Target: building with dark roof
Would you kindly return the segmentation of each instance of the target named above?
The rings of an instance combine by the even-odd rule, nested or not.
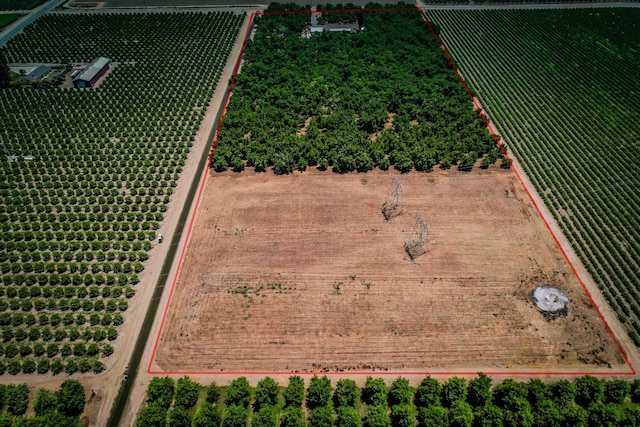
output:
[[[48,74],[52,67],[45,65],[40,65],[27,74],[20,76],[20,83],[24,84],[28,84],[36,82],[43,78],[47,74]]]
[[[73,85],[77,88],[85,88],[94,86],[97,82],[111,67],[112,63],[110,59],[103,57],[99,57],[94,60],[78,74],[73,79]]]

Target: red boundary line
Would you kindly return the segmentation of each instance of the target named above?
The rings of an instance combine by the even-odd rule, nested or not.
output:
[[[207,166],[204,171],[195,205],[192,213],[184,245],[181,251],[176,271],[161,321],[147,369],[149,375],[216,375],[220,376],[257,375],[327,375],[331,376],[344,375],[439,375],[447,376],[456,375],[477,375],[479,371],[393,371],[389,370],[359,371],[156,371],[152,369],[160,339],[191,234],[200,201],[209,171],[209,166],[213,157],[231,95],[241,63],[246,43],[254,25],[256,16],[271,15],[310,14],[310,9],[301,11],[263,12],[253,12],[250,16],[250,22],[245,34],[242,47],[234,68],[232,78],[228,88],[223,109],[208,158]],[[631,372],[588,371],[486,371],[485,374],[491,376],[606,376],[635,375],[636,372],[617,338],[613,332],[559,241],[516,168],[511,168],[517,177],[574,274],[629,368]],[[486,115],[472,93],[424,11],[416,7],[402,7],[400,8],[350,9],[340,10],[317,10],[321,13],[337,13],[395,11],[418,11],[427,25],[449,63],[501,151],[511,167],[512,162],[499,138],[493,130]]]
[[[526,185],[517,169],[513,168],[512,169],[523,187],[554,240],[581,286],[588,297],[591,304],[594,308],[617,347],[630,370],[630,374],[635,375],[636,372],[617,338],[613,332],[598,306],[595,302],[590,292],[584,283],[553,230]],[[463,87],[472,101],[488,129],[510,166],[513,166],[512,162],[498,135],[494,132],[486,115],[463,78],[461,74],[440,38],[436,32],[426,14],[423,10],[419,9],[423,18],[460,81]]]

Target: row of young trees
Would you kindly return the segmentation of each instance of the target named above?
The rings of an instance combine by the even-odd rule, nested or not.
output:
[[[428,171],[437,165],[446,168],[456,165],[463,170],[470,170],[479,158],[487,156],[486,167],[500,157],[494,142],[417,10],[374,12],[365,8],[361,15],[366,30],[356,34],[325,32],[306,38],[301,36],[303,22],[309,23],[309,14],[267,14],[258,18],[255,39],[247,41],[242,69],[236,81],[211,165],[217,171],[242,171],[247,165],[260,172],[271,168],[276,174],[285,174],[311,166],[342,173],[354,171],[365,172],[374,168],[387,169],[392,166],[403,173],[412,170]]]
[[[172,378],[154,377],[147,388],[147,404],[138,415],[137,427],[169,426],[200,427],[208,426],[221,427],[355,427],[441,427],[502,426],[506,427],[615,426],[640,426],[640,381],[611,380],[606,381],[590,376],[584,376],[571,381],[561,380],[548,384],[536,378],[522,383],[509,378],[494,386],[491,378],[482,373],[469,381],[459,377],[453,377],[443,383],[427,376],[414,388],[406,378],[399,377],[389,385],[381,378],[368,377],[362,389],[353,380],[342,379],[333,384],[327,377],[312,376],[305,391],[305,381],[299,376],[291,376],[287,387],[281,387],[270,377],[263,378],[253,389],[245,377],[236,378],[228,387],[217,387],[215,383],[203,388],[187,377],[180,378],[176,384]]]
[[[0,88],[0,136],[4,152],[14,156],[13,161],[0,162],[0,320],[1,345],[0,372],[100,372],[113,349],[110,343],[116,340],[136,284],[161,223],[244,16],[230,12],[152,13],[90,13],[76,14],[53,12],[40,18],[0,48],[0,56],[10,63],[43,63],[79,66],[101,55],[112,59],[113,67],[96,88],[89,89],[59,88]]]

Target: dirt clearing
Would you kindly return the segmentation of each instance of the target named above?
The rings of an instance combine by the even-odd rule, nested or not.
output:
[[[208,180],[156,354],[155,365],[166,372],[210,371],[432,370],[439,369],[488,371],[505,369],[563,371],[605,370],[625,366],[620,353],[514,174],[503,170],[475,171],[468,173],[445,171],[401,175],[403,214],[387,222],[380,211],[392,184],[392,172],[342,175],[314,172],[277,177],[270,173],[214,174]],[[529,299],[537,285],[549,285],[560,289],[570,297],[568,315],[548,322]],[[418,212],[429,225],[428,253],[411,262],[405,251],[405,243],[415,237]]]

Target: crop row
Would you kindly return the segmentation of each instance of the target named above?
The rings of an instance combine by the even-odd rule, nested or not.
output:
[[[12,375],[16,375],[20,373],[31,374],[29,373],[45,374],[49,372],[55,375],[59,374],[63,372],[70,375],[78,372],[82,373],[91,372],[98,373],[102,372],[105,368],[104,364],[97,357],[71,357],[66,359],[49,357],[40,359],[28,358],[15,358],[8,360],[0,360],[0,375],[7,373]]]
[[[18,328],[2,327],[2,338],[4,343],[16,342],[14,343],[34,342],[40,340],[43,342],[52,342],[50,341],[60,342],[66,340],[73,342],[79,340],[100,342],[106,339],[113,342],[118,336],[116,327],[103,328],[99,327],[89,328],[80,328],[73,326],[66,328],[54,328],[33,326],[29,328]]]
[[[69,68],[81,66],[102,55],[111,59],[114,65],[96,88],[78,90],[70,87],[0,89],[0,137],[4,152],[16,156],[14,162],[0,162],[0,330],[5,360],[1,362],[0,370],[33,372],[33,364],[48,364],[29,357],[57,357],[48,341],[60,344],[63,356],[76,355],[80,359],[51,363],[51,372],[80,372],[102,370],[101,358],[111,355],[113,349],[96,353],[95,343],[116,339],[136,286],[171,199],[244,16],[227,12],[205,13],[116,13],[82,14],[55,12],[38,19],[0,49],[7,62],[59,64]],[[77,340],[88,341],[86,358]],[[52,351],[42,353],[43,346]],[[28,154],[33,160],[22,160]],[[22,362],[13,358],[26,357]]]
[[[93,311],[100,312],[105,310],[110,311],[118,310],[123,311],[127,310],[128,305],[127,301],[123,299],[118,300],[114,299],[105,300],[92,298],[82,299],[78,298],[72,299],[58,299],[50,298],[46,300],[29,298],[19,299],[15,298],[11,299],[0,298],[0,312],[5,310],[29,312],[35,309],[35,311],[50,310],[59,310],[63,312],[68,310],[75,311],[81,309],[85,311]]]
[[[82,299],[88,296],[91,300],[101,295],[103,298],[112,297],[118,297],[124,294],[127,298],[131,298],[135,292],[131,286],[111,286],[115,284],[124,285],[128,282],[135,285],[137,277],[123,275],[117,276],[117,283],[115,276],[103,276],[101,284],[106,283],[106,286],[99,287],[94,285],[90,286],[81,286],[86,284],[81,281],[81,278],[75,278],[73,282],[75,286],[70,286],[66,283],[60,286],[42,286],[30,284],[26,286],[11,286],[11,283],[15,283],[16,277],[14,276],[9,280],[4,281],[4,286],[0,288],[0,296],[27,298],[36,298],[40,297],[57,299],[78,297]],[[45,284],[47,279],[42,279]]]
[[[47,292],[46,284],[54,287],[71,285],[76,286],[84,285],[88,288],[90,293],[94,285],[102,286],[121,285],[129,284],[134,285],[140,282],[136,273],[126,274],[102,274],[88,273],[89,270],[87,266],[85,274],[62,274],[52,273],[30,274],[3,274],[0,278],[4,285],[11,285],[20,286],[25,285],[30,287],[36,284],[44,286],[41,290],[44,296]],[[77,290],[79,296],[83,291]],[[34,288],[33,292],[39,292]],[[140,269],[141,264],[137,266]],[[122,269],[124,270],[124,263]]]
[[[22,326],[20,325],[33,326],[37,323],[40,327],[49,325],[53,327],[57,326],[61,324],[68,326],[74,324],[80,326],[84,325],[88,323],[92,326],[100,325],[107,326],[111,325],[118,326],[123,323],[123,316],[119,313],[108,313],[74,314],[70,313],[64,314],[56,312],[45,312],[36,313],[8,313],[4,312],[0,313],[0,326]]]
[[[265,376],[253,389],[245,377],[236,378],[227,387],[218,387],[215,383],[202,387],[188,377],[177,379],[153,377],[147,388],[147,404],[138,415],[136,427],[159,426],[270,427],[276,426],[343,427],[400,427],[427,426],[450,427],[493,426],[517,427],[586,426],[637,426],[640,413],[640,383],[637,379],[631,383],[624,380],[605,381],[589,376],[578,377],[572,382],[565,379],[548,384],[536,378],[525,383],[508,378],[495,385],[490,377],[481,373],[469,381],[459,377],[453,377],[442,383],[429,376],[422,379],[417,387],[412,387],[406,378],[398,377],[389,385],[381,378],[368,377],[361,389],[352,379],[339,379],[333,385],[327,376],[310,378],[307,388],[299,375],[290,377],[287,387],[280,387],[274,379]]]
[[[513,150],[540,194],[607,300],[627,327],[636,344],[640,345],[640,252],[640,194],[636,191],[640,181],[640,160],[637,142],[640,135],[640,109],[635,98],[629,95],[640,90],[637,80],[629,78],[640,65],[634,50],[639,41],[636,29],[638,9],[599,9],[595,10],[500,11],[435,11],[429,12],[442,29],[442,37],[483,105],[495,121],[502,137]],[[490,38],[477,35],[492,34]]]

